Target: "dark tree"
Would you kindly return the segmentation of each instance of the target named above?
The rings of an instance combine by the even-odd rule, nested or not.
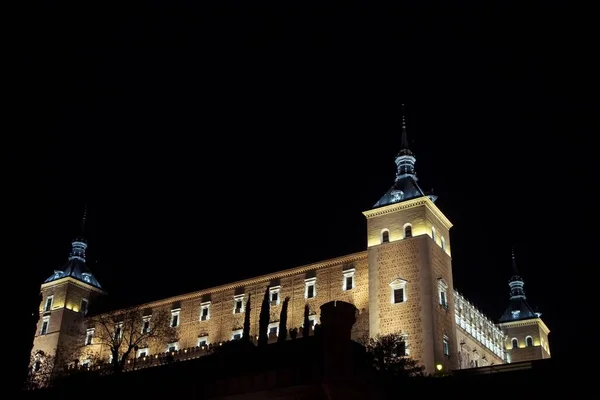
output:
[[[280,316],[279,331],[279,335],[277,341],[278,342],[284,342],[287,338],[287,317],[288,305],[290,298],[286,297],[283,302],[281,311]]]
[[[402,335],[397,333],[392,333],[387,335],[377,335],[377,337],[369,339],[366,348],[368,354],[374,368],[384,375],[395,378],[406,377],[420,377],[425,376],[424,367],[420,365],[413,359],[407,356],[406,345]]]
[[[153,311],[152,315],[145,316],[142,307],[132,307],[127,309],[94,316],[86,318],[86,327],[94,328],[93,343],[108,348],[112,357],[112,368],[115,373],[122,372],[125,368],[130,357],[136,357],[135,349],[142,346],[146,347],[153,342],[161,344],[178,341],[178,335],[177,330],[171,327],[171,313],[164,309]],[[94,359],[97,354],[87,354],[88,359]],[[149,325],[145,327],[145,321],[149,321]],[[83,331],[80,336],[85,337]],[[83,349],[88,347],[83,345]]]
[[[248,299],[246,304],[244,320],[243,329],[242,340],[246,342],[250,342],[250,326],[251,298],[251,294],[248,294]]]
[[[264,345],[268,344],[268,328],[270,316],[269,288],[268,286],[265,291],[262,303],[260,315],[259,320],[259,332],[258,345]]]
[[[310,327],[309,312],[309,308],[308,304],[305,304],[304,315],[304,321],[303,326],[302,337],[308,337],[310,333]]]

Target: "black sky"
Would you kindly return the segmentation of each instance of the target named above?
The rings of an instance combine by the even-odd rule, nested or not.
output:
[[[36,308],[39,284],[68,257],[71,239],[77,234],[85,203],[88,209],[89,266],[117,304],[150,300],[364,250],[366,245],[364,212],[392,185],[395,169],[393,161],[400,145],[400,104],[405,103],[409,136],[421,185],[439,195],[438,205],[454,224],[451,236],[455,287],[495,320],[507,305],[511,246],[515,249],[531,304],[538,305],[551,331],[554,356],[567,355],[568,317],[564,315],[564,298],[556,283],[561,269],[579,266],[569,241],[555,242],[561,234],[559,203],[575,190],[574,171],[579,149],[575,137],[589,133],[593,105],[588,96],[586,74],[591,71],[581,38],[589,35],[577,12],[560,2],[542,2],[527,6],[505,3],[501,6],[471,4],[335,2],[228,2],[200,5],[152,1],[137,7],[46,2],[28,12],[18,32],[20,42],[15,134],[7,140],[10,243],[8,263],[16,266],[26,307],[19,309],[25,322]],[[32,328],[23,322],[21,345],[27,353]]]

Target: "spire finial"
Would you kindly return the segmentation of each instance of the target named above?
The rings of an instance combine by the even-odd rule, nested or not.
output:
[[[513,272],[515,275],[519,275],[518,272],[516,264],[515,252],[514,251],[514,247],[513,245],[512,252],[512,268]]]
[[[81,227],[81,231],[80,234],[82,238],[84,235],[85,226],[87,214],[87,203],[84,207],[84,211],[82,219]]]
[[[401,105],[402,111],[402,134],[401,145],[403,150],[408,150],[409,146],[408,147],[408,142],[406,128],[406,122],[405,115],[404,104]]]

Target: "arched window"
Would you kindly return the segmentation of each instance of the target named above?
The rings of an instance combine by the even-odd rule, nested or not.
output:
[[[446,248],[446,242],[444,237],[442,235],[441,240],[441,244],[442,250],[444,250],[445,252]]]
[[[512,342],[512,348],[514,349],[518,348],[518,339],[516,338],[512,338],[511,344]]]
[[[526,339],[526,346],[529,347],[533,347],[533,340],[531,336],[527,336]]]
[[[409,238],[412,237],[412,225],[410,224],[405,224],[404,227],[404,236],[405,238]]]
[[[435,243],[436,240],[436,231],[435,227],[432,226],[432,238]]]
[[[389,230],[387,229],[383,229],[381,233],[381,243],[388,243],[389,241]]]

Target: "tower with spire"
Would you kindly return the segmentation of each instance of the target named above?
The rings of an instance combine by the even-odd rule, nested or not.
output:
[[[541,313],[534,310],[528,303],[524,288],[524,281],[518,272],[514,250],[513,248],[512,255],[512,275],[509,280],[508,284],[510,289],[509,305],[499,320],[499,325],[506,334],[506,348],[508,361],[512,362],[527,361],[537,359],[550,358],[550,348],[548,338],[549,330],[541,318]]]
[[[454,314],[454,297],[449,232],[452,224],[434,203],[436,198],[425,193],[418,184],[415,169],[416,158],[409,147],[406,119],[403,111],[400,150],[395,158],[396,176],[391,187],[370,210],[363,212],[367,220],[367,240],[369,267],[369,333],[371,337],[393,333],[404,334],[410,356],[421,361],[428,372],[434,373],[438,368],[449,370],[457,368],[456,330]]]
[[[83,317],[87,314],[90,304],[100,295],[105,293],[98,281],[86,265],[86,256],[87,242],[84,235],[87,212],[86,208],[83,215],[80,232],[72,242],[72,249],[65,264],[46,279],[40,288],[41,298],[38,323],[32,349],[32,355],[35,359],[41,355],[48,356],[53,356],[54,361],[60,363],[67,361],[61,358],[62,354],[71,353],[81,339],[81,330],[83,330]]]

